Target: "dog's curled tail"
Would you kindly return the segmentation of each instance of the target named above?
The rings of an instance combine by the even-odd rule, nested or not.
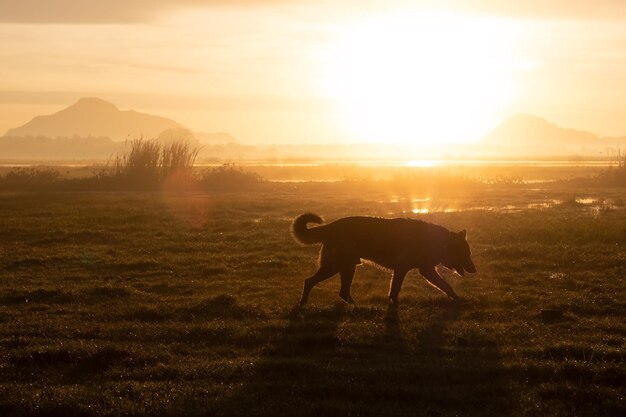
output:
[[[292,233],[295,240],[303,244],[309,244],[318,243],[322,241],[320,230],[317,228],[307,228],[307,223],[315,223],[319,224],[323,223],[323,219],[318,215],[311,213],[305,213],[295,218],[292,224]]]

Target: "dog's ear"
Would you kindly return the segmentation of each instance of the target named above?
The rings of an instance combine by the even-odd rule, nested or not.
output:
[[[459,233],[460,236],[464,239],[466,238],[467,232],[465,229],[460,232]]]

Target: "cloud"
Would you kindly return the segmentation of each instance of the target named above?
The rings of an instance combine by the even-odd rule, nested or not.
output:
[[[294,3],[296,0],[117,0],[99,1],[77,0],[0,0],[0,23],[53,24],[57,23],[80,24],[129,23],[135,23],[155,20],[162,14],[172,10],[193,7],[250,7]]]
[[[626,0],[614,0],[577,1],[569,0],[526,0],[522,2],[514,1],[489,0],[346,0],[339,2],[332,0],[117,0],[99,1],[77,0],[0,0],[0,23],[53,24],[57,23],[76,24],[133,23],[154,21],[171,11],[189,8],[239,8],[300,6],[306,8],[307,13],[313,10],[322,11],[326,10],[330,13],[383,12],[390,9],[406,7],[463,11],[512,17],[532,18],[595,19],[623,19],[626,14]]]
[[[563,0],[536,0],[514,1],[490,0],[464,0],[454,1],[448,3],[479,12],[514,17],[545,18],[580,19],[585,20],[589,19],[622,18],[626,10],[626,2],[623,0],[605,0],[585,1]]]

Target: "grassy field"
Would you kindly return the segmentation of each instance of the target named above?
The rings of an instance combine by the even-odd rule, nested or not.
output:
[[[626,190],[581,188],[573,184],[516,187],[498,186],[449,193],[405,194],[400,190],[364,193],[331,184],[284,184],[273,189],[235,193],[3,192],[0,196],[0,415],[113,416],[125,415],[392,416],[617,416],[626,414],[626,287]],[[291,239],[289,227],[293,216],[311,210],[330,220],[353,214],[415,217],[455,230],[466,229],[479,274],[463,278],[444,274],[464,301],[455,304],[431,287],[414,271],[406,278],[397,310],[389,306],[386,298],[390,274],[368,264],[359,268],[353,286],[354,305],[340,301],[338,277],[316,286],[305,309],[296,308],[304,278],[314,273],[318,246],[301,247]],[[563,310],[562,319],[542,319],[541,309]]]

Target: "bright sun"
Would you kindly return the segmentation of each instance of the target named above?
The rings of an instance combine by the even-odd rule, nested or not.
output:
[[[382,141],[420,145],[439,143],[465,143],[475,141],[496,123],[499,111],[515,97],[515,69],[520,65],[512,50],[515,39],[514,25],[496,20],[457,17],[448,15],[402,13],[369,19],[340,28],[336,40],[322,53],[323,73],[322,89],[337,105],[342,124],[352,140]]]

